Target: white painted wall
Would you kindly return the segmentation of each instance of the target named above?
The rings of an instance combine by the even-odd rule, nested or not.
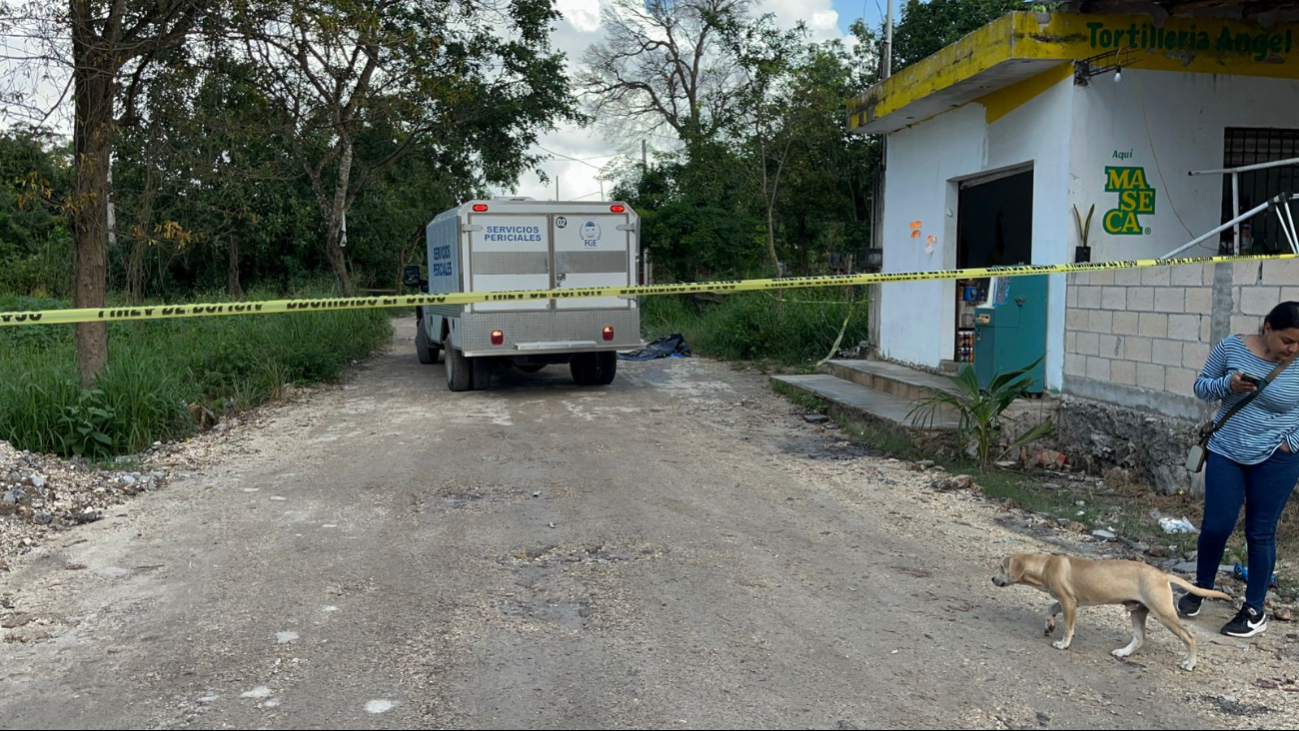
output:
[[[1033,226],[1033,263],[1040,264],[1071,261],[1073,248],[1069,204],[1073,85],[1066,79],[989,126],[983,105],[970,104],[889,136],[884,218],[884,272],[931,271],[956,267],[957,181],[1031,162],[1034,172]],[[933,368],[953,356],[955,332],[953,284],[943,281],[884,284],[881,297],[881,350],[886,357]],[[1065,304],[1064,277],[1052,277],[1048,319],[1047,388],[1058,389],[1062,385]],[[910,238],[912,220],[924,224],[919,239]],[[939,237],[932,253],[925,250],[928,235]]]
[[[1070,200],[1085,214],[1088,206],[1096,204],[1091,237],[1094,261],[1158,257],[1219,225],[1223,178],[1219,176],[1189,176],[1188,171],[1223,168],[1225,128],[1232,127],[1299,128],[1299,82],[1279,79],[1152,71],[1125,69],[1118,84],[1109,73],[1094,78],[1089,86],[1076,88],[1070,188]],[[1156,194],[1156,214],[1139,217],[1151,233],[1132,236],[1106,234],[1101,224],[1105,212],[1118,206],[1118,194],[1105,192],[1105,166],[1142,166]],[[1208,257],[1217,253],[1217,236],[1184,255]],[[1132,153],[1132,160],[1115,160],[1115,152]]]
[[[1078,242],[1071,208],[1075,203],[1085,217],[1088,206],[1096,204],[1090,239],[1093,261],[1154,258],[1219,225],[1223,178],[1187,175],[1190,170],[1221,168],[1226,127],[1299,127],[1299,81],[1150,71],[1126,69],[1119,84],[1108,74],[1095,77],[1089,86],[1077,88],[1069,78],[989,126],[982,105],[970,104],[889,136],[884,225],[884,272],[929,271],[956,267],[956,181],[1031,162],[1034,170],[1033,264],[1068,263]],[[881,296],[881,350],[888,358],[931,367],[952,356],[954,335],[954,291],[947,281],[884,284]],[[1135,236],[1108,235],[1102,226],[1106,211],[1118,207],[1119,194],[1105,191],[1105,166],[1141,166],[1155,191],[1157,212],[1140,216],[1143,233]],[[1048,320],[1047,387],[1062,387],[1064,365],[1065,277],[1052,277]],[[1210,255],[1216,252],[1215,240],[1186,255]],[[922,236],[911,240],[909,223],[922,221]],[[939,237],[933,252],[924,250],[930,234]],[[1115,152],[1129,153],[1130,159],[1116,159]]]

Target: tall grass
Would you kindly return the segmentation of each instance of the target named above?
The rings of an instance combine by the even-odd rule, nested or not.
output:
[[[113,323],[109,325],[109,364],[90,391],[79,388],[71,326],[56,325],[0,328],[0,437],[21,449],[96,458],[141,451],[155,441],[183,437],[195,431],[195,415],[206,411],[219,414],[247,409],[278,397],[285,384],[304,385],[340,379],[353,360],[362,359],[390,340],[389,312],[382,309]],[[65,304],[52,301],[0,296],[0,310],[54,308]],[[204,301],[225,299],[214,295]]]
[[[787,366],[815,363],[829,353],[847,316],[852,313],[840,347],[852,347],[867,337],[866,303],[861,292],[852,303],[842,289],[788,290],[781,301],[774,293],[754,292],[727,295],[715,302],[683,296],[654,296],[641,299],[643,328],[650,339],[678,331],[697,354],[728,360],[766,360]]]

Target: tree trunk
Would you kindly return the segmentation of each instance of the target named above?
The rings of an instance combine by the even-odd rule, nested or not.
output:
[[[94,14],[88,0],[72,0],[75,103],[74,137],[75,193],[71,218],[74,247],[74,303],[77,308],[102,308],[106,303],[108,174],[113,137],[113,109],[116,68],[114,58],[96,47],[98,40],[93,32]],[[75,340],[81,385],[88,389],[108,362],[107,325],[101,322],[75,324]]]
[[[762,187],[766,209],[769,256],[770,256],[775,277],[781,277],[780,265],[774,242],[774,194],[770,191],[767,170],[767,150],[765,138],[760,138],[760,165],[762,173]]]
[[[327,233],[327,253],[341,290],[344,297],[354,297],[354,288],[341,244],[341,221],[331,216],[329,220],[329,229]]]
[[[228,240],[228,268],[227,273],[229,294],[234,300],[239,301],[243,300],[244,296],[240,280],[238,238],[232,234]]]
[[[324,212],[328,227],[326,242],[327,252],[344,297],[354,297],[354,286],[352,282],[346,258],[343,251],[343,219],[348,205],[347,194],[354,151],[350,140],[345,137],[339,142],[343,147],[339,160],[338,175],[336,179],[333,199],[330,206],[331,210]]]

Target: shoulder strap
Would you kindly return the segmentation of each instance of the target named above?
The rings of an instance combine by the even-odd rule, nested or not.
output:
[[[1267,385],[1273,381],[1293,362],[1294,358],[1278,363],[1271,373],[1260,382],[1256,390],[1248,396],[1238,402],[1224,415],[1220,421],[1207,431],[1205,435],[1210,435],[1222,428],[1227,421],[1251,402],[1260,394]]]

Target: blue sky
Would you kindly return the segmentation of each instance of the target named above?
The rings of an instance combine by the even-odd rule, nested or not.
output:
[[[856,19],[860,17],[865,19],[869,27],[875,27],[881,24],[886,5],[884,0],[864,0],[860,2],[853,0],[832,0],[832,6],[839,16],[839,26],[844,35],[848,33],[849,25]],[[894,4],[895,22],[897,13],[900,5],[899,0],[893,0]]]

